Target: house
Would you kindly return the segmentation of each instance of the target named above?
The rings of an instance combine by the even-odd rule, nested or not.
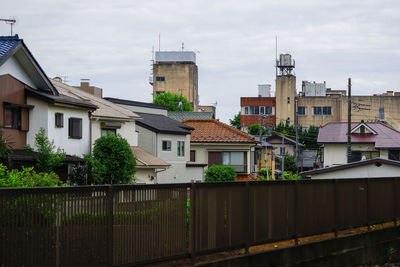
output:
[[[280,157],[286,153],[290,155],[295,155],[296,143],[296,141],[282,134],[273,132],[272,135],[265,137],[264,140],[273,146],[277,148],[277,150],[276,154]],[[300,143],[298,143],[299,148],[304,147],[304,145]]]
[[[341,179],[364,178],[387,178],[398,177],[400,172],[400,162],[398,161],[378,158],[374,158],[372,159],[357,161],[351,163],[339,165],[307,171],[301,173],[299,174],[305,178],[318,179]]]
[[[116,98],[108,97],[104,97],[104,99],[116,104],[117,104],[125,108],[134,112],[148,113],[153,114],[157,114],[167,116],[168,114],[168,108],[167,106],[159,105],[151,103],[142,102],[130,100]]]
[[[110,134],[119,134],[128,141],[137,160],[137,170],[135,176],[137,182],[143,183],[154,183],[157,172],[166,170],[170,165],[166,162],[144,151],[138,147],[138,134],[136,130],[136,121],[141,120],[140,116],[132,111],[106,100],[102,98],[102,89],[97,87],[90,86],[88,81],[83,82],[80,87],[73,87],[63,83],[59,77],[51,80],[59,92],[73,98],[83,100],[97,106],[97,109],[89,114],[91,131],[90,142],[92,147],[99,137]],[[84,90],[87,88],[92,88],[92,90]]]
[[[182,122],[190,127],[194,128],[190,138],[190,161],[202,164],[207,164],[208,167],[215,165],[225,165],[232,166],[236,171],[239,176],[248,176],[251,172],[251,167],[254,163],[252,155],[254,155],[254,149],[258,142],[251,136],[246,133],[219,121],[218,119],[194,119],[192,120],[183,120]]]
[[[12,143],[14,149],[23,149],[28,144],[35,148],[35,136],[40,128],[44,128],[48,138],[54,141],[54,145],[61,148],[66,154],[79,156],[90,153],[89,128],[89,114],[98,108],[94,105],[59,93],[22,40],[17,35],[0,37],[0,123],[3,127],[4,135],[8,137]]]
[[[255,148],[254,159],[254,165],[252,171],[253,172],[258,172],[259,168],[263,169],[268,168],[266,169],[271,169],[272,173],[272,179],[276,178],[275,177],[275,168],[276,164],[275,159],[275,151],[276,147],[266,141],[265,140],[265,136],[262,136],[261,139],[262,140],[260,144]],[[252,135],[256,141],[260,142],[260,136],[254,136]]]
[[[381,122],[351,122],[351,148],[352,154],[350,162],[354,162],[363,159],[368,159],[379,158],[399,161],[400,156],[400,132]],[[317,142],[323,146],[323,166],[326,167],[336,165],[347,164],[347,138],[348,124],[344,122],[329,122],[322,126],[320,129]]]

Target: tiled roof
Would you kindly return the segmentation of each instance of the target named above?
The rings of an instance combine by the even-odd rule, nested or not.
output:
[[[194,120],[183,120],[182,122],[194,128],[194,130],[191,135],[191,142],[196,143],[255,143],[257,142],[253,137],[248,134],[226,124],[221,122],[217,119],[196,119]]]
[[[381,122],[366,122],[365,124],[376,132],[378,134],[365,134],[355,133],[351,134],[351,143],[374,143],[376,148],[400,148],[400,132]],[[346,122],[330,122],[320,127],[318,138],[317,142],[322,144],[333,143],[347,143],[347,127],[348,127]],[[352,129],[361,123],[352,121],[351,126]]]
[[[0,36],[0,64],[11,52],[20,44],[22,40],[19,39],[17,34],[14,36]]]
[[[136,122],[136,124],[157,133],[166,133],[186,135],[191,133],[192,127],[189,126],[163,115],[135,112],[143,119]]]
[[[141,168],[148,167],[161,167],[166,168],[170,166],[170,164],[155,156],[147,152],[141,148],[137,146],[131,146],[132,151],[134,155],[137,159],[137,167]]]
[[[178,121],[181,121],[185,119],[214,119],[214,113],[210,112],[183,112],[177,111],[179,112],[168,112],[168,117]]]
[[[60,93],[80,101],[84,101],[93,105],[97,106],[97,109],[91,114],[95,117],[112,118],[127,120],[129,120],[141,118],[137,114],[131,111],[111,102],[99,97],[95,96],[94,95],[83,91],[53,79],[52,82]]]

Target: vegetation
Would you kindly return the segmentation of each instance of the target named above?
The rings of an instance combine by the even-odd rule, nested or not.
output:
[[[299,125],[298,133],[299,137],[299,141],[300,143],[305,145],[305,149],[310,150],[314,150],[319,148],[319,144],[318,146],[317,141],[319,131],[319,127],[314,126],[310,126],[308,129],[304,129],[300,126]],[[290,138],[295,139],[296,134],[296,130],[294,125],[289,125],[286,121],[286,123],[281,122],[276,126],[275,130],[276,132],[281,133],[289,137]]]
[[[262,169],[260,170],[259,175],[263,178],[259,180],[264,180],[271,179],[272,175],[272,170],[268,168],[269,169],[264,168],[260,168]]]
[[[241,113],[240,111],[239,113],[234,116],[234,118],[229,120],[229,124],[233,127],[238,128],[236,129],[240,129],[240,127],[241,119],[240,121]]]
[[[110,135],[100,137],[95,141],[92,156],[85,156],[86,164],[84,167],[88,176],[86,182],[98,184],[119,184],[130,183],[133,179],[136,169],[136,161],[129,144],[126,139],[123,138],[119,135],[110,134]],[[84,180],[82,177],[80,181]]]
[[[255,124],[248,126],[248,133],[252,135],[259,135],[260,133],[260,125],[258,124]],[[267,135],[269,134],[269,130],[265,128],[262,128],[262,135]]]
[[[290,155],[286,152],[284,156],[284,169],[285,171],[289,171],[294,173],[298,172],[297,171],[296,157],[294,155]],[[279,166],[281,170],[282,168],[282,159],[279,160]]]
[[[193,109],[190,103],[187,99],[186,97],[173,93],[168,92],[157,95],[153,102],[154,104],[163,105],[168,107],[168,111],[193,111]]]
[[[48,137],[46,136],[44,128],[40,128],[39,132],[35,135],[35,144],[37,148],[38,155],[37,159],[36,168],[39,172],[52,172],[56,168],[62,166],[64,160],[66,156],[66,153],[61,152],[60,148],[55,149],[54,141],[49,141]]]
[[[217,182],[230,181],[234,181],[237,175],[235,170],[234,168],[230,166],[220,165],[212,165],[212,166],[208,168],[206,172],[205,181],[210,182]]]
[[[2,126],[0,126],[0,164],[2,164],[6,166],[9,166],[9,158],[12,152],[12,142],[9,141],[8,138],[5,137],[3,131]]]
[[[293,173],[289,171],[285,171],[284,174],[284,179],[287,180],[296,180],[301,179],[303,178],[295,173]],[[281,179],[281,176],[277,177],[280,179]]]
[[[54,187],[63,185],[58,176],[58,175],[53,172],[49,173],[36,173],[33,169],[33,167],[27,168],[22,167],[22,171],[16,170],[8,170],[7,167],[0,163],[0,187]]]

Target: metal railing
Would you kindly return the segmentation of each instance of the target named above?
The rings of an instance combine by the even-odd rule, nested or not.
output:
[[[144,263],[188,257],[226,250],[231,250],[274,241],[285,240],[357,227],[392,221],[396,222],[400,215],[400,178],[382,178],[378,179],[352,179],[242,182],[153,185],[134,185],[90,186],[59,188],[0,189],[0,266],[113,266]]]

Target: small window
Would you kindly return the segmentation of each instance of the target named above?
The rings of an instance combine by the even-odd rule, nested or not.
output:
[[[80,118],[69,118],[69,138],[80,139],[82,138],[82,119]]]
[[[331,111],[331,107],[323,107],[323,111],[322,109],[323,113],[323,115],[331,115],[332,114]]]
[[[165,82],[165,76],[156,76],[156,81],[159,82]]]
[[[298,115],[303,116],[307,115],[306,112],[307,114],[306,109],[307,111],[306,107],[303,107],[299,106],[298,109]]]
[[[156,95],[162,94],[166,92],[164,91],[156,91]]]
[[[9,107],[5,107],[4,110],[4,127],[7,128],[20,129],[21,127],[21,109],[19,108]]]
[[[384,112],[384,108],[380,108],[379,111],[379,120],[384,120],[385,119]]]
[[[254,106],[250,106],[250,115],[254,115],[255,113],[255,107]]]
[[[398,150],[390,150],[388,151],[389,155],[389,159],[392,160],[394,160],[399,161],[400,159],[400,153],[399,153],[400,151]]]
[[[106,136],[111,134],[116,135],[116,129],[104,128],[102,128],[101,131],[101,136]]]
[[[265,114],[265,108],[266,107],[262,106],[260,108],[260,114]]]
[[[255,113],[254,111],[255,116],[256,115],[260,114],[259,113],[259,108],[260,107],[256,106],[254,108]]]
[[[63,113],[55,113],[55,127],[58,128],[63,128],[64,124],[64,118]]]
[[[287,97],[287,103],[290,104],[290,97]]]
[[[266,106],[265,109],[265,114],[270,115],[272,114],[272,106]]]
[[[191,150],[190,153],[190,160],[191,162],[195,162],[197,160],[195,159],[196,151],[195,150]]]
[[[360,127],[360,132],[361,134],[365,134],[365,127],[366,126],[362,125]]]
[[[164,141],[166,140],[162,141],[162,150],[165,151],[171,151],[171,141]]]
[[[247,115],[249,114],[249,108],[246,106],[244,110],[244,114]]]
[[[177,156],[179,156],[183,157],[184,155],[184,141],[177,141]]]
[[[285,147],[280,147],[280,155],[284,155],[285,153]]]

